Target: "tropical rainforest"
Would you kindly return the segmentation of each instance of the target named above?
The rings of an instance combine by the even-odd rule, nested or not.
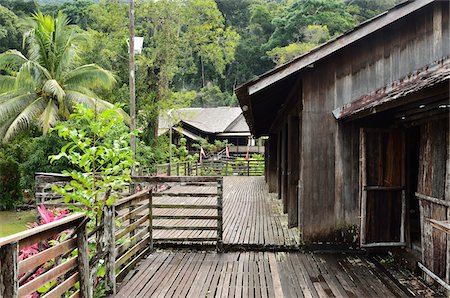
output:
[[[233,90],[239,85],[279,65],[283,64],[398,4],[399,0],[143,0],[137,0],[135,6],[135,35],[144,38],[142,53],[136,55],[136,99],[138,115],[137,122],[140,134],[137,157],[144,163],[153,163],[167,159],[167,142],[156,142],[155,131],[159,110],[184,107],[238,106]],[[60,122],[68,120],[75,104],[92,104],[105,109],[117,104],[125,122],[129,111],[129,56],[128,52],[129,30],[129,3],[123,0],[80,0],[58,1],[0,0],[0,169],[18,173],[20,183],[16,186],[0,184],[0,192],[11,193],[13,197],[21,196],[24,190],[32,188],[34,172],[43,171],[57,172],[68,167],[62,160],[50,164],[48,156],[58,154],[65,141],[57,134],[49,132]]]

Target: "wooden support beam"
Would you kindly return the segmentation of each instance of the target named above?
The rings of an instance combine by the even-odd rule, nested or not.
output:
[[[77,256],[78,267],[80,286],[79,290],[82,298],[83,297],[89,298],[93,297],[93,284],[90,279],[89,257],[88,250],[88,240],[86,226],[86,222],[84,222],[82,226],[78,230],[77,236],[77,240],[78,258]]]
[[[103,211],[104,223],[104,238],[108,239],[107,243],[103,243],[104,248],[106,253],[105,262],[105,282],[111,294],[114,295],[116,294],[115,264],[116,257],[115,240],[121,238],[117,236],[115,230],[115,205],[109,207],[105,206]],[[129,226],[136,225],[141,221],[137,221]]]
[[[14,298],[18,297],[19,282],[18,267],[18,242],[13,242],[0,247],[0,262],[1,266],[0,269],[0,297],[9,297]]]

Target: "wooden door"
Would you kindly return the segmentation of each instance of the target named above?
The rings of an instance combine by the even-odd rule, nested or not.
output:
[[[405,223],[406,209],[405,186],[405,136],[404,132],[398,130],[374,129],[361,129],[361,145],[360,154],[361,158],[360,173],[361,212],[360,243],[362,247],[391,246],[405,246]]]

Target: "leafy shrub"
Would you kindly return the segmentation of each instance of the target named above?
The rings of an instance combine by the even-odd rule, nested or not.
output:
[[[13,158],[9,157],[3,157],[0,161],[0,210],[10,209],[17,205],[21,200],[20,178],[19,165]]]
[[[59,173],[65,170],[71,169],[71,167],[67,160],[62,159],[52,163],[48,160],[48,156],[54,155],[59,153],[61,147],[63,147],[68,142],[58,136],[55,131],[44,136],[41,136],[33,139],[29,139],[29,144],[25,150],[26,160],[20,164],[21,180],[21,187],[24,191],[29,190],[34,191],[34,185],[35,173],[38,172]]]

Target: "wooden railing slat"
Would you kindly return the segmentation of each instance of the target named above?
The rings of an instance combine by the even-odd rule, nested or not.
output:
[[[195,205],[171,204],[153,204],[153,208],[170,209],[219,209],[219,206],[215,205]]]
[[[126,203],[133,202],[137,202],[142,200],[145,199],[149,192],[149,190],[143,190],[134,194],[118,200],[115,204],[116,211],[117,210],[119,210],[125,207],[126,206],[122,206]]]
[[[22,297],[27,295],[35,291],[41,287],[45,284],[55,279],[69,271],[77,266],[77,257],[73,257],[65,262],[53,268],[20,287],[19,288],[19,296]]]
[[[43,264],[49,260],[67,252],[76,247],[76,239],[71,239],[66,241],[65,241],[43,251],[24,260],[19,263],[19,275],[23,274],[32,269]]]
[[[147,246],[148,244],[148,239],[149,239],[148,235],[145,237],[135,245],[119,258],[115,261],[115,265],[116,269],[120,268],[121,264],[122,265],[135,254],[141,249]]]
[[[207,230],[216,230],[219,228],[217,227],[198,226],[153,226],[153,229],[156,230],[194,230],[198,231]]]
[[[79,281],[79,274],[80,273],[76,272],[75,273],[65,280],[55,288],[48,292],[43,296],[41,298],[59,297],[75,285],[75,283]]]
[[[138,214],[144,210],[145,210],[149,207],[149,203],[146,203],[142,205],[135,209],[120,216],[115,219],[120,222],[121,222],[125,221],[129,219],[135,215]]]
[[[131,236],[130,240],[121,245],[116,248],[116,259],[122,256],[129,248],[133,246],[145,236],[148,232],[148,230],[147,229],[143,229],[132,237]]]
[[[149,215],[148,214],[143,216],[140,219],[133,223],[127,226],[123,229],[116,233],[115,234],[115,240],[117,240],[121,238],[127,234],[134,230],[148,219]]]
[[[59,220],[30,229],[8,236],[0,238],[0,247],[4,246],[3,245],[15,242],[19,242],[19,249],[26,247],[41,241],[47,239],[51,236],[69,228],[77,226],[85,217],[84,213],[79,213],[70,215]]]
[[[153,193],[153,197],[203,197],[217,197],[217,193],[174,193],[160,192],[158,193]]]

